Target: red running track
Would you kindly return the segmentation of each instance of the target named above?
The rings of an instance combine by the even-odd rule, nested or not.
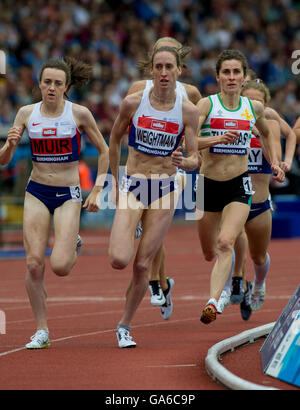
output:
[[[54,389],[59,390],[73,389],[80,390],[226,390],[226,388],[212,380],[206,372],[204,363],[208,349],[218,342],[246,330],[276,321],[299,283],[300,240],[273,240],[270,246],[271,269],[267,282],[267,298],[261,310],[254,313],[247,323],[240,318],[239,306],[229,306],[215,322],[209,325],[202,324],[199,319],[202,308],[208,298],[210,272],[212,264],[205,261],[201,252],[195,226],[191,222],[184,225],[173,225],[168,232],[165,242],[167,252],[166,263],[168,274],[176,280],[173,292],[174,312],[171,320],[165,321],[161,318],[159,309],[151,306],[148,292],[132,323],[132,334],[138,345],[136,349],[118,349],[114,331],[123,311],[125,291],[131,275],[131,266],[122,271],[116,271],[110,267],[107,254],[109,231],[82,232],[84,248],[71,274],[65,278],[58,278],[46,267],[46,283],[48,295],[48,321],[52,343],[50,348],[37,351],[27,351],[23,347],[35,330],[35,324],[24,286],[24,260],[0,260],[1,281],[0,296],[0,309],[6,314],[6,334],[0,334],[0,368],[6,370],[0,372],[0,390]],[[259,350],[262,340],[253,344],[224,355],[221,362],[236,375],[254,383],[285,389],[295,389],[295,387],[262,374]],[[249,279],[253,278],[252,264],[248,262]]]

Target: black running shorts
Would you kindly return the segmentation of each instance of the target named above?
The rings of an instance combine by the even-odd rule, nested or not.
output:
[[[213,212],[221,212],[225,206],[232,202],[237,202],[244,203],[251,206],[252,194],[253,194],[252,189],[251,177],[249,177],[247,172],[246,172],[228,181],[218,181],[207,178],[204,175],[204,211]]]

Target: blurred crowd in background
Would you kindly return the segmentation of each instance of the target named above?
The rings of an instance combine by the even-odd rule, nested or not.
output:
[[[90,63],[93,67],[93,77],[89,84],[79,91],[74,90],[69,93],[70,100],[87,106],[91,110],[102,133],[109,143],[110,132],[121,102],[133,81],[140,79],[143,75],[137,67],[137,61],[145,58],[155,42],[160,37],[169,36],[192,48],[181,80],[196,85],[203,96],[218,92],[215,76],[215,59],[222,50],[232,48],[240,49],[247,57],[249,65],[270,88],[272,98],[270,103],[292,127],[300,114],[300,76],[292,72],[292,52],[300,49],[300,2],[295,0],[214,0],[210,1],[190,0],[104,0],[0,0],[0,49],[5,51],[7,59],[7,74],[0,78],[0,137],[5,138],[19,107],[34,102],[32,91],[37,81],[39,71],[43,63],[50,58],[58,58],[69,55]],[[17,156],[9,168],[0,169],[3,184],[5,178],[14,181],[18,171]],[[297,148],[291,176],[300,177],[300,153]],[[300,193],[293,185],[291,189],[286,185],[277,189],[283,193]],[[87,143],[83,147],[83,155],[87,158],[92,154]],[[26,146],[26,138],[22,141]]]

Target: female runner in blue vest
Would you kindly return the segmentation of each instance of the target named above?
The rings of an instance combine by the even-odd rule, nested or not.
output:
[[[291,168],[296,146],[296,135],[289,125],[274,109],[267,105],[270,98],[269,91],[253,70],[248,70],[245,82],[242,91],[242,95],[252,99],[251,95],[244,94],[244,90],[248,90],[248,83],[251,83],[252,88],[249,92],[257,97],[258,95],[258,101],[262,102],[264,106],[264,112],[275,141],[280,161],[280,166],[284,172],[288,172]],[[240,249],[247,249],[247,240],[246,233],[244,232],[238,238],[235,245],[235,263],[238,268],[232,276],[231,303],[240,304],[241,313],[243,320],[247,320],[251,317],[252,310],[258,310],[264,299],[264,287],[257,286],[252,298],[250,296],[252,283],[243,279],[244,275],[244,268],[246,260],[246,252]],[[262,183],[263,177],[261,174],[266,174],[266,169],[272,175],[272,171],[270,165],[266,165],[266,160],[261,155],[260,143],[252,134],[251,145],[251,150],[249,156],[249,171],[253,182],[258,183],[257,178]],[[260,242],[262,238],[263,247],[256,246],[255,255],[253,260],[255,269],[258,273],[257,284],[262,284],[261,274],[266,275],[268,270],[269,262],[267,262],[266,247],[269,243],[268,228],[256,243]],[[256,203],[256,199],[262,195],[257,190],[266,189],[264,185],[259,183],[258,188],[254,186],[254,194],[248,219],[251,218],[252,208]],[[281,156],[280,133],[286,139],[284,158]],[[252,165],[256,158],[264,164],[263,170],[258,164]],[[240,259],[240,255],[243,255],[244,261]],[[253,143],[258,146],[252,148]],[[267,178],[267,191],[269,178]],[[256,176],[252,174],[259,174]]]
[[[90,111],[85,107],[67,101],[64,97],[71,85],[80,86],[89,80],[90,67],[84,63],[71,59],[64,60],[51,60],[45,63],[41,70],[39,78],[39,87],[42,99],[39,103],[21,107],[16,116],[13,126],[9,131],[7,140],[0,152],[0,164],[7,164],[11,159],[26,127],[27,128],[31,146],[33,167],[25,194],[23,224],[24,245],[26,253],[26,287],[37,325],[37,330],[31,341],[25,346],[30,349],[44,348],[50,344],[46,310],[46,293],[44,281],[45,261],[45,253],[51,225],[51,215],[53,215],[54,233],[54,242],[49,264],[57,276],[65,276],[69,274],[76,261],[79,247],[78,236],[82,198],[78,171],[81,137],[81,132],[85,132],[99,153],[98,172],[95,184],[83,206],[90,212],[97,212],[99,208],[99,194],[102,189],[108,167],[108,148]]]
[[[136,347],[136,343],[130,335],[130,325],[135,313],[143,298],[148,286],[148,277],[153,258],[160,246],[172,220],[176,204],[176,166],[186,170],[192,170],[198,167],[197,139],[198,111],[194,105],[175,92],[176,81],[181,72],[181,60],[175,49],[170,47],[161,47],[153,52],[150,64],[154,87],[126,96],[121,105],[119,114],[112,129],[109,148],[111,172],[114,178],[117,207],[111,233],[109,255],[112,267],[116,269],[124,269],[132,259],[134,252],[134,235],[139,220],[143,217],[143,234],[139,243],[133,265],[133,275],[126,293],[125,309],[117,328],[117,340],[120,348]],[[120,183],[118,177],[121,139],[126,133],[129,126],[129,151],[126,166],[127,174]],[[212,138],[202,142],[204,147],[219,141],[232,142],[236,136],[227,135],[216,138]],[[183,157],[182,153],[177,150],[183,131],[185,136],[187,156]]]
[[[204,217],[198,220],[199,236],[203,252],[206,260],[211,261],[217,254],[217,259],[212,270],[210,286],[210,298],[203,310],[201,317],[203,323],[208,324],[216,319],[216,314],[221,312],[218,308],[218,301],[229,275],[232,264],[232,252],[236,239],[241,232],[248,216],[252,197],[252,189],[251,180],[247,173],[248,167],[248,156],[252,129],[255,123],[263,138],[263,142],[271,160],[271,166],[276,178],[281,182],[284,178],[284,172],[281,170],[269,128],[264,116],[264,108],[262,104],[256,101],[251,103],[249,99],[240,95],[247,71],[247,62],[243,54],[237,50],[225,50],[219,56],[216,63],[216,76],[221,92],[218,94],[201,99],[197,105],[199,109],[201,136],[198,141],[202,143],[207,138],[231,131],[237,135],[237,140],[232,144],[220,144],[201,151],[202,155],[202,165],[200,171],[204,176]]]
[[[270,178],[272,172],[270,164],[264,154],[264,149],[260,142],[260,138],[252,135],[251,142],[251,149],[248,161],[248,171],[251,176],[254,192],[253,199],[248,217],[245,226],[245,234],[239,236],[237,242],[247,247],[248,245],[255,272],[253,284],[245,279],[244,285],[245,293],[241,307],[241,312],[243,320],[248,320],[253,310],[259,310],[264,302],[265,294],[265,283],[270,265],[270,257],[267,251],[271,238],[272,220],[271,209],[272,211],[271,199],[269,190]],[[269,90],[261,80],[257,80],[248,82],[243,86],[242,95],[254,100],[260,101],[265,108],[270,99]],[[278,158],[282,157],[280,138],[280,125],[278,120],[267,120],[273,136]],[[236,259],[240,258],[237,250],[236,252]],[[244,278],[246,276],[244,271]]]

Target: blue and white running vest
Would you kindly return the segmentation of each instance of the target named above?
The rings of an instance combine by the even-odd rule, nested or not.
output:
[[[157,110],[151,106],[149,99],[149,94],[152,87],[145,87],[140,104],[133,117],[129,132],[129,140],[128,144],[136,150],[145,154],[165,157],[171,155],[173,151],[177,149],[183,133],[182,108],[182,93],[176,91],[176,99],[173,108],[168,111],[163,111]]]
[[[258,139],[254,136],[252,135],[248,160],[248,170],[249,174],[272,174],[272,171],[271,166],[265,157],[260,143]]]
[[[59,117],[53,118],[43,117],[40,111],[41,102],[34,105],[34,108],[28,122],[27,127],[31,147],[32,159],[34,162],[47,163],[63,163],[77,161],[79,160],[81,145],[81,134],[75,122],[72,111],[72,103],[66,99],[63,112]]]

